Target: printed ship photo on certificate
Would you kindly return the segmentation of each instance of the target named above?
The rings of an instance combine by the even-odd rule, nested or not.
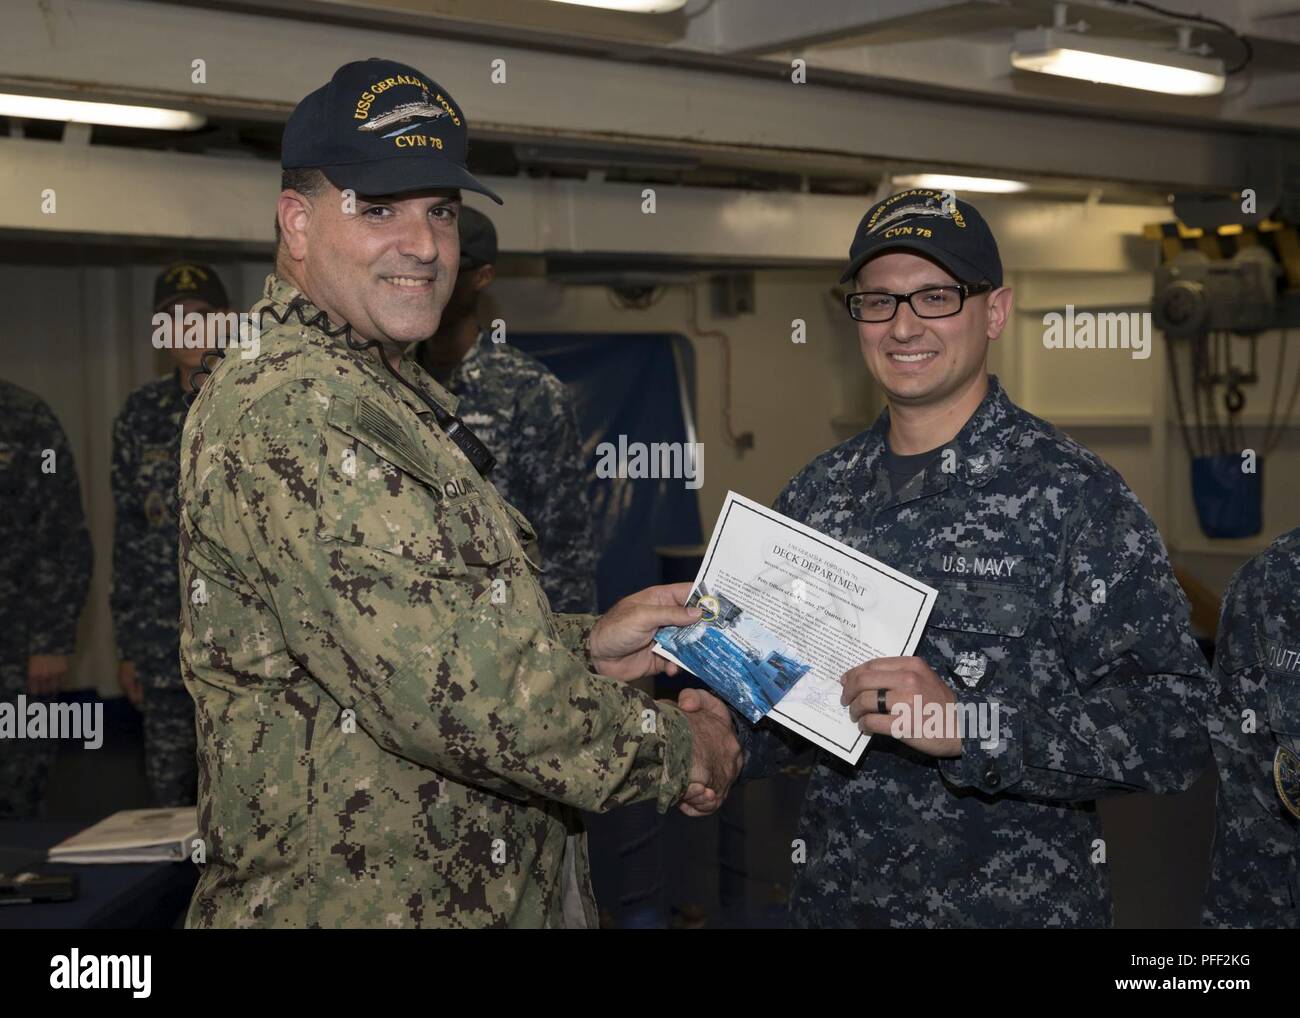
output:
[[[840,677],[849,669],[877,657],[907,656],[913,654],[937,595],[935,590],[856,550],[731,491],[727,494],[688,603],[702,608],[702,618],[691,626],[664,628],[656,635],[657,651],[700,678],[753,724],[766,716],[839,757],[855,764],[869,741],[840,702]]]

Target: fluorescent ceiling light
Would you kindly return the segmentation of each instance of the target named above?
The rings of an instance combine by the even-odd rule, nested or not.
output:
[[[938,190],[946,190],[988,193],[1017,193],[1029,190],[1028,183],[1008,179],[976,177],[944,174],[922,173],[918,174],[893,176],[892,183],[897,187],[917,187]]]
[[[1094,82],[1178,95],[1206,96],[1220,94],[1226,80],[1222,61],[1176,50],[1156,50],[1149,46],[1110,39],[1101,39],[1053,29],[1038,29],[1016,33],[1011,62],[1015,68]]]
[[[0,94],[0,116],[163,130],[189,130],[204,126],[206,119],[198,114],[177,110],[96,102],[10,94]]]
[[[624,12],[639,13],[666,13],[678,10],[685,6],[686,0],[554,0],[558,2]]]

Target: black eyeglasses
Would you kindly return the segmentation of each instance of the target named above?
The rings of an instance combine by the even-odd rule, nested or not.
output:
[[[879,291],[864,291],[847,294],[844,299],[847,310],[853,319],[860,322],[881,323],[890,321],[894,318],[901,303],[907,303],[918,317],[928,319],[949,317],[960,313],[967,298],[993,290],[993,284],[985,282],[975,284],[965,283],[924,288],[904,294]]]

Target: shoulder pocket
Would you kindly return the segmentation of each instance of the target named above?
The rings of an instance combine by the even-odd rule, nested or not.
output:
[[[400,422],[374,402],[358,396],[355,400],[336,398],[332,401],[327,419],[329,424],[365,445],[377,455],[430,486],[437,488],[440,480],[428,464],[422,451]]]
[[[510,544],[498,518],[483,505],[480,494],[461,479],[443,477],[397,420],[365,399],[335,401],[329,412],[318,485],[317,536],[321,539],[365,546],[417,564],[440,576],[462,576],[471,569],[495,565],[511,556]]]
[[[525,557],[536,572],[544,572],[537,533],[532,524],[522,512],[502,498],[501,502],[514,526],[516,538]]]

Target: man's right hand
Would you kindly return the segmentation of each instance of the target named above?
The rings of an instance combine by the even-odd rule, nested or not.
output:
[[[730,712],[723,702],[703,690],[685,689],[679,696],[677,705],[685,714],[692,731],[692,764],[689,786],[679,808],[688,816],[697,817],[711,814],[721,806],[741,769],[743,756],[732,725]]]
[[[137,708],[141,708],[143,697],[142,688],[136,675],[133,661],[124,660],[119,662],[117,676],[119,685],[130,702]]]
[[[654,634],[663,626],[686,626],[698,621],[701,613],[698,607],[683,607],[692,587],[689,581],[675,584],[650,587],[623,598],[602,615],[588,636],[588,649],[597,673],[624,681],[638,679],[664,672],[675,676],[677,665],[652,652]]]

